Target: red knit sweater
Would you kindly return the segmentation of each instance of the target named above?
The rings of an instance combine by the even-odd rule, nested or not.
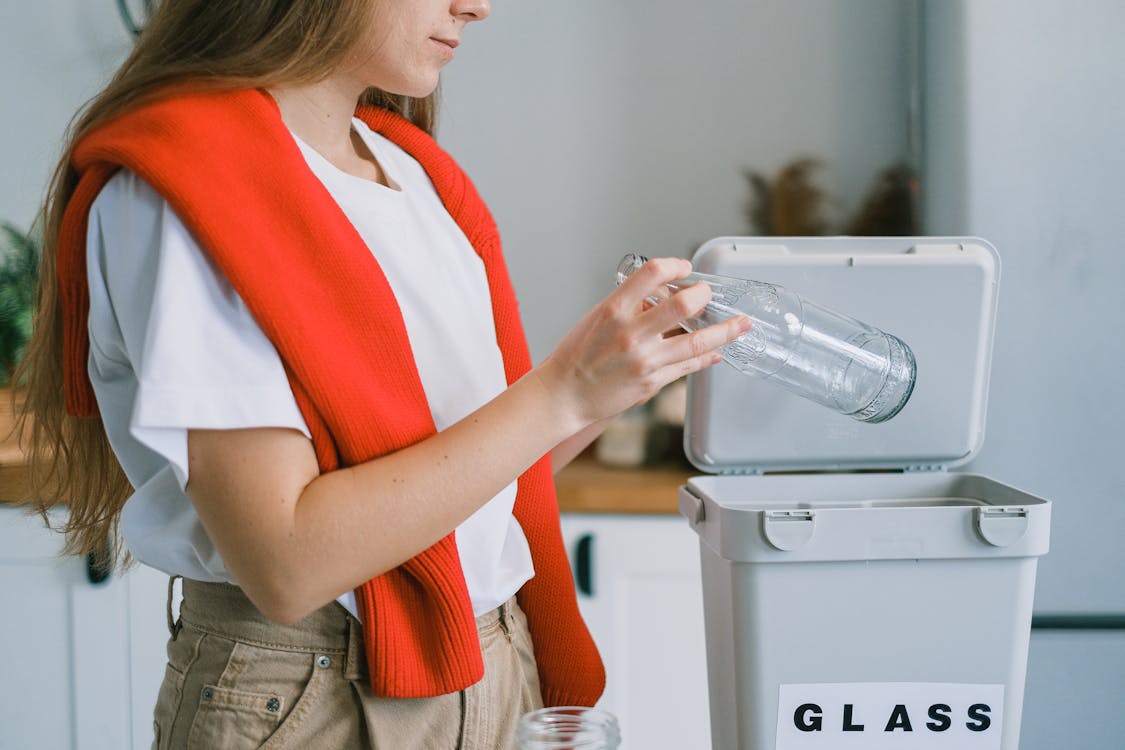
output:
[[[360,463],[420,441],[435,433],[399,308],[378,263],[338,206],[307,166],[272,99],[260,91],[178,96],[143,106],[97,129],[77,145],[72,162],[81,179],[68,205],[60,233],[57,260],[64,328],[67,409],[80,416],[98,415],[86,369],[88,297],[85,257],[86,224],[91,203],[111,175],[121,166],[135,172],[167,200],[240,295],[280,355],[313,440],[321,472]],[[483,677],[483,663],[468,594],[452,532],[430,549],[356,589],[374,694],[391,697],[425,697],[464,689]],[[605,686],[602,663],[577,609],[575,593],[561,537],[550,460],[544,457],[520,477],[514,512],[530,544],[536,575],[518,593],[532,635],[546,705],[594,704]],[[426,170],[444,204],[485,264],[498,339],[509,384],[525,374],[531,363],[494,221],[469,179],[431,137],[399,116],[367,107],[356,113],[371,127],[410,153]]]

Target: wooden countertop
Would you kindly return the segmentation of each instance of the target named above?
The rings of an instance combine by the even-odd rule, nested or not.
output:
[[[6,389],[0,389],[0,503],[17,503],[27,500],[26,464],[24,454],[12,433],[12,413],[11,392]]]
[[[583,455],[555,475],[559,504],[561,512],[608,513],[678,513],[678,489],[689,477],[699,473],[683,465],[671,465],[630,469],[618,469],[602,466],[589,456]]]
[[[556,475],[560,511],[583,513],[677,513],[677,490],[693,472],[687,467],[675,465],[634,469],[615,469],[603,466],[588,455],[582,455]],[[12,424],[10,393],[0,388],[0,503],[11,504],[25,502],[27,497],[26,464],[23,453],[11,432]]]

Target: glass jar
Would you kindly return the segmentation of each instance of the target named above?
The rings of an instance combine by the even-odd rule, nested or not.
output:
[[[863,422],[878,423],[891,419],[902,409],[912,394],[917,373],[914,353],[901,339],[852,318],[814,303],[781,286],[750,280],[695,272],[666,285],[665,297],[694,284],[705,284],[712,289],[712,299],[697,316],[681,321],[682,328],[691,331],[743,314],[752,320],[751,330],[719,349],[723,360],[741,372],[762,378],[809,400]],[[628,253],[620,262],[616,276],[619,285],[648,260],[643,256]],[[648,302],[656,305],[660,300],[653,296]]]
[[[620,733],[617,721],[613,714],[600,709],[574,706],[561,706],[544,708],[524,714],[518,723],[516,747],[521,750],[617,750],[620,743]]]

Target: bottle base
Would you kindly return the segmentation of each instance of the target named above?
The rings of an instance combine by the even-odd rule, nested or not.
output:
[[[890,362],[885,385],[864,408],[849,415],[858,420],[870,424],[878,424],[889,420],[898,414],[910,399],[916,382],[916,362],[912,351],[904,342],[890,334],[885,334],[887,338]]]

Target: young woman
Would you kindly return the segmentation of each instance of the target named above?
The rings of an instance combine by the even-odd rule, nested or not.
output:
[[[694,287],[654,305],[645,301],[691,268],[685,260],[655,259],[587,314],[544,362],[532,368],[493,221],[467,177],[430,137],[439,72],[452,59],[468,25],[489,15],[488,0],[179,0],[161,3],[122,70],[77,120],[49,193],[37,331],[24,366],[30,383],[25,406],[42,504],[69,504],[68,551],[98,553],[119,531],[131,556],[183,580],[183,598],[156,711],[156,747],[494,748],[511,746],[517,716],[542,704],[594,704],[605,683],[600,660],[579,615],[561,540],[551,475],[588,444],[609,419],[675,379],[719,361],[715,350],[749,326],[741,320],[686,335],[663,335],[707,303],[708,289]]]

